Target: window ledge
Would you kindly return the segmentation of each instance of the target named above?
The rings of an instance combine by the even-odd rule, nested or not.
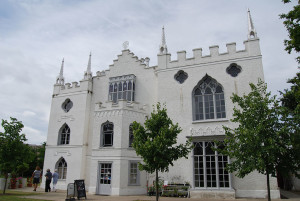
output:
[[[192,124],[203,123],[218,122],[226,122],[230,120],[226,118],[221,118],[219,119],[215,119],[201,120],[197,120],[192,122]]]
[[[128,186],[140,186],[140,184],[128,184]]]
[[[115,149],[115,147],[111,146],[100,146],[99,149]]]

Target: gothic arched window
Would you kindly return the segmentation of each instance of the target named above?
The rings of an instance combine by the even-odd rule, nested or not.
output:
[[[222,85],[210,77],[211,76],[206,75],[197,85],[194,89],[193,92],[193,120],[204,120],[213,119],[226,118],[224,93]]]
[[[113,132],[114,126],[112,122],[106,121],[106,122],[102,124],[102,133],[101,142],[101,146],[105,147],[109,146],[113,146]]]
[[[134,137],[133,133],[132,124],[130,124],[129,129],[129,147],[132,147],[132,145]]]
[[[59,177],[58,179],[66,179],[67,173],[67,163],[64,158],[60,158],[57,162],[55,166],[55,167],[58,171]]]
[[[70,143],[70,129],[68,125],[66,124],[64,124],[61,128],[59,132],[58,144],[61,145],[65,145]]]

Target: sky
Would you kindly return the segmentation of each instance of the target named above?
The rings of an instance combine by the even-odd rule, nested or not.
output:
[[[40,144],[46,141],[47,135],[53,87],[60,70],[62,59],[64,58],[64,72],[65,82],[81,81],[87,67],[90,51],[92,55],[92,69],[93,75],[108,68],[122,51],[123,42],[128,41],[130,50],[139,58],[150,57],[150,66],[156,65],[159,45],[161,41],[161,28],[165,26],[166,42],[173,61],[177,59],[177,51],[186,50],[188,57],[192,57],[192,49],[203,48],[203,55],[209,55],[209,46],[219,45],[220,52],[226,52],[226,43],[236,42],[238,51],[244,49],[243,41],[247,40],[247,11],[249,7],[257,34],[260,40],[265,80],[268,85],[268,90],[275,94],[289,87],[286,80],[295,76],[298,71],[295,53],[289,54],[285,51],[283,41],[289,37],[279,14],[288,12],[296,4],[296,0],[292,0],[292,3],[284,4],[279,0],[156,0],[0,0],[0,119],[8,119],[13,116],[24,123],[23,133],[25,133],[29,144]]]

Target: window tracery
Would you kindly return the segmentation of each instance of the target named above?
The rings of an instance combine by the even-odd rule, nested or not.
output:
[[[131,74],[130,75],[126,75],[117,77],[112,77],[110,78],[109,87],[109,100],[115,103],[119,100],[124,99],[122,100],[133,101],[135,100],[135,75]]]
[[[194,89],[193,92],[193,120],[204,120],[213,119],[226,118],[225,105],[225,101],[223,89],[223,86],[209,76],[207,74],[198,84]]]

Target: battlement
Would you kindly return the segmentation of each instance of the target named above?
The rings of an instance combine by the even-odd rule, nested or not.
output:
[[[261,53],[259,43],[259,38],[254,38],[256,39],[251,39],[244,41],[244,45],[245,49],[241,50],[236,50],[236,43],[230,43],[226,44],[227,50],[226,52],[220,53],[219,46],[215,45],[209,47],[210,55],[202,55],[202,48],[193,49],[193,57],[189,58],[186,58],[186,51],[177,51],[177,60],[171,60],[171,54],[158,54],[158,70],[169,68],[199,64],[214,62],[222,61],[231,60],[250,57],[260,57]]]
[[[53,96],[64,94],[80,92],[82,92],[86,91],[91,92],[92,90],[92,80],[82,80],[82,81],[69,83],[65,83],[64,85],[56,84],[54,86]]]

